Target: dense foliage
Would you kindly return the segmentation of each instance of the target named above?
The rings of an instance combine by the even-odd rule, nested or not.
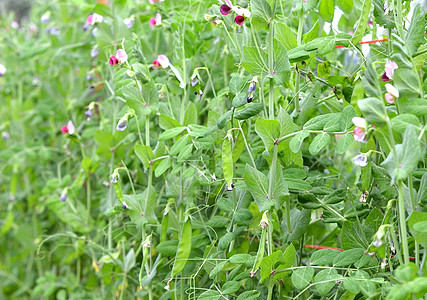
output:
[[[426,129],[427,125],[425,11],[425,1],[341,0],[290,1],[286,0],[175,0],[107,1],[35,1],[28,17],[18,20],[11,12],[0,17],[0,226],[0,299],[353,299],[418,299],[427,294],[427,211]]]

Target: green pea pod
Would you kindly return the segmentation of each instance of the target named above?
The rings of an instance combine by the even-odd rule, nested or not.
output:
[[[121,186],[119,182],[115,182],[117,183],[114,183],[114,187],[116,194],[117,197],[121,204],[124,200],[122,191]]]
[[[224,140],[222,148],[222,153],[223,171],[225,180],[228,187],[232,187],[231,186],[233,179],[233,168],[232,147],[232,143],[230,135],[228,134],[226,138]]]
[[[162,242],[166,240],[167,231],[169,218],[169,215],[166,215],[163,217],[162,224],[160,239],[160,242]]]
[[[258,269],[260,266],[264,256],[265,248],[265,243],[267,228],[263,229],[262,228],[262,233],[261,238],[259,242],[259,246],[255,262],[251,271],[250,274],[254,274]]]
[[[183,270],[187,262],[191,250],[192,230],[191,223],[188,219],[188,221],[186,221],[183,227],[181,235],[181,238],[179,242],[177,253],[174,265],[172,271],[172,278]]]

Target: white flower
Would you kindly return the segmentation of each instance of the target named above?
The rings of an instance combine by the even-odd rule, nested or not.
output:
[[[365,128],[367,127],[367,124],[365,119],[360,117],[353,117],[352,120],[353,123],[356,127]]]
[[[391,84],[387,83],[386,85],[385,83],[385,87],[387,91],[387,92],[394,96],[396,98],[397,98],[399,97],[399,93],[396,87],[395,87]]]
[[[162,17],[160,13],[157,13],[155,17],[156,26],[158,26],[162,24]]]
[[[364,167],[367,166],[368,162],[368,157],[366,153],[363,153],[358,155],[353,158],[353,163],[358,166]]]
[[[7,70],[5,66],[1,64],[0,65],[0,77],[4,76],[4,74],[5,74]]]
[[[49,22],[50,18],[50,13],[49,11],[45,13],[41,16],[41,23],[45,24]]]
[[[119,121],[116,128],[117,131],[123,131],[127,128],[128,120],[128,114],[125,114]]]
[[[162,68],[166,68],[169,67],[170,63],[169,58],[168,60],[167,56],[163,55],[159,55],[157,59],[160,64]]]
[[[68,133],[71,135],[75,133],[75,127],[72,121],[70,120],[69,120],[67,125]]]
[[[124,19],[123,22],[127,28],[132,28],[134,24],[134,18],[132,15],[132,17]]]
[[[118,49],[116,53],[116,56],[120,62],[121,63],[127,62],[128,56],[124,49]]]
[[[232,6],[232,10],[238,15],[240,16],[244,16],[246,18],[250,18],[251,14],[251,13],[248,9],[237,6]]]

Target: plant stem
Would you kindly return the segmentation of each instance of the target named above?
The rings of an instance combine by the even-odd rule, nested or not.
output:
[[[403,253],[404,261],[405,264],[409,264],[409,256],[408,241],[407,237],[406,218],[405,214],[404,201],[403,184],[401,180],[399,180],[398,183],[399,198],[398,201],[399,222],[400,228],[400,237],[401,245]]]

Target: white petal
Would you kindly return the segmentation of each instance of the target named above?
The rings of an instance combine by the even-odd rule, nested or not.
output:
[[[368,163],[367,155],[365,154],[362,154],[358,155],[353,158],[353,162],[355,165],[363,167],[367,165]]]
[[[70,120],[69,120],[67,125],[68,133],[71,135],[75,133],[75,127],[72,121]]]
[[[163,55],[159,55],[157,60],[158,60],[162,67],[163,68],[165,68],[169,67],[170,63],[168,58],[166,57],[168,56]]]
[[[352,120],[353,124],[358,127],[365,128],[366,128],[366,122],[364,118],[358,117],[353,117]]]
[[[157,27],[159,25],[162,24],[162,17],[160,13],[157,13],[155,18],[156,24]]]
[[[5,66],[1,64],[0,65],[0,76],[3,76],[6,72],[7,70]]]
[[[391,84],[387,83],[386,85],[385,83],[385,87],[388,93],[392,94],[393,96],[397,98],[399,97],[399,93],[396,87],[395,87]]]

